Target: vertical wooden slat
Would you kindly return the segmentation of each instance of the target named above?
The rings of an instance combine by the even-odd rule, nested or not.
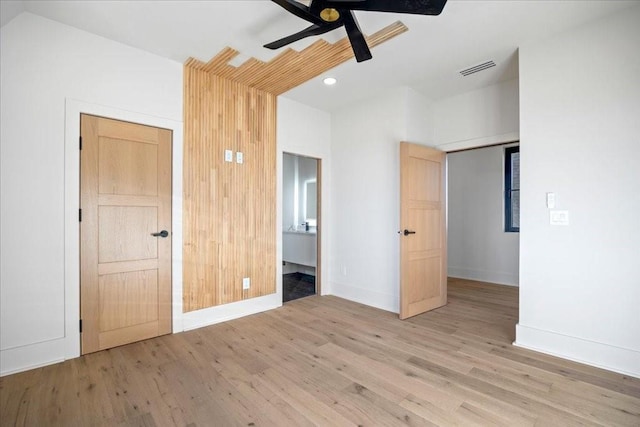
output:
[[[275,120],[276,96],[228,79],[185,66],[184,169],[183,217],[184,261],[183,305],[186,312],[264,295],[275,292],[275,149]],[[224,162],[224,149],[234,151],[234,162]],[[242,277],[251,277],[250,290],[242,290]],[[239,150],[244,156],[244,164],[235,163],[235,155]]]
[[[289,48],[268,62],[264,62],[253,58],[248,59],[241,67],[228,66],[229,61],[238,55],[237,51],[228,46],[206,63],[190,57],[185,64],[186,67],[207,72],[247,86],[259,89],[275,95],[279,95],[353,58],[353,52],[349,41],[346,37],[332,44],[320,39],[299,52]],[[387,26],[366,38],[369,47],[373,48],[408,30],[402,22],[398,21]]]

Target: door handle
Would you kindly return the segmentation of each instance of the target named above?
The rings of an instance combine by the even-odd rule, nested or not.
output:
[[[405,237],[406,236],[412,234],[416,234],[416,232],[415,231],[411,231],[407,229],[405,229],[403,233]]]
[[[155,233],[151,233],[152,236],[156,237],[160,237],[164,238],[168,237],[169,233],[168,234],[167,230],[162,230],[162,231]]]

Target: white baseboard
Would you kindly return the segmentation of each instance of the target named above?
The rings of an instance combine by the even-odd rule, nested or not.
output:
[[[375,291],[335,282],[331,282],[331,295],[377,308],[395,313],[399,313],[399,296]]]
[[[219,323],[270,310],[282,306],[282,293],[277,293],[261,297],[253,298],[249,300],[241,301],[195,311],[184,313],[182,319],[183,330],[186,331]]]
[[[487,270],[468,269],[452,266],[448,266],[448,276],[450,277],[481,281],[498,284],[512,286],[519,286],[519,278],[517,274],[505,272],[485,271]]]
[[[618,347],[570,336],[517,324],[516,329],[516,341],[512,344],[516,346],[540,352],[612,371],[640,378],[640,352],[630,349]]]
[[[69,357],[66,353],[68,345],[66,337],[57,339],[13,348],[0,350],[0,376],[8,375],[57,363],[77,356]],[[182,314],[181,319],[181,328],[173,331],[174,333],[198,328],[266,311],[282,306],[282,293],[278,293],[252,299]]]
[[[60,362],[65,361],[65,356],[66,342],[64,338],[54,339],[54,340],[21,346],[8,349],[0,350],[0,376],[4,376]]]

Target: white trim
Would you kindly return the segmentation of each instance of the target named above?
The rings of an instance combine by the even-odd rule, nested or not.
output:
[[[640,352],[630,349],[618,347],[598,342],[586,340],[579,338],[517,324],[516,329],[516,340],[513,345],[532,350],[608,370],[640,378]]]
[[[227,321],[258,313],[277,308],[282,306],[282,296],[281,291],[273,294],[235,302],[185,313],[183,315],[183,323],[184,331],[195,329]]]
[[[479,281],[517,287],[519,283],[519,277],[517,273],[494,271],[475,269],[469,269],[451,266],[448,266],[448,276],[454,278],[459,278]]]
[[[468,139],[468,140],[451,141],[449,142],[439,143],[434,147],[446,152],[470,149],[471,148],[478,148],[493,145],[520,141],[520,136],[519,131],[515,131],[509,133],[484,137]]]
[[[182,180],[183,124],[179,121],[82,101],[66,98],[65,103],[65,211],[65,263],[64,275],[65,279],[65,327],[64,352],[60,355],[64,360],[80,356],[80,336],[78,327],[80,307],[79,260],[80,255],[78,218],[80,178],[80,168],[78,144],[80,133],[80,114],[84,113],[173,130],[172,147],[173,151],[172,180],[172,287],[173,333],[183,331],[182,310]],[[48,364],[44,360],[33,364]]]
[[[1,360],[0,365],[1,367],[0,376],[8,375],[64,361],[65,348],[66,344],[64,338],[60,338],[7,349],[3,349],[0,353]]]
[[[332,284],[332,295],[352,301],[365,305],[377,308],[394,313],[399,313],[399,305],[398,294],[389,294],[358,287],[333,281]]]

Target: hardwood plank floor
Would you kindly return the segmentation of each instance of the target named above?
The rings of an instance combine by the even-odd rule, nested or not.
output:
[[[314,296],[293,301],[279,309],[180,334],[169,335],[97,353],[0,379],[0,425],[59,426],[119,425],[126,426],[282,426],[333,425],[418,426],[443,425],[570,425],[640,426],[640,380],[512,346],[518,313],[518,289],[458,279],[449,279],[449,305],[405,321],[398,320],[397,315],[330,296]]]

